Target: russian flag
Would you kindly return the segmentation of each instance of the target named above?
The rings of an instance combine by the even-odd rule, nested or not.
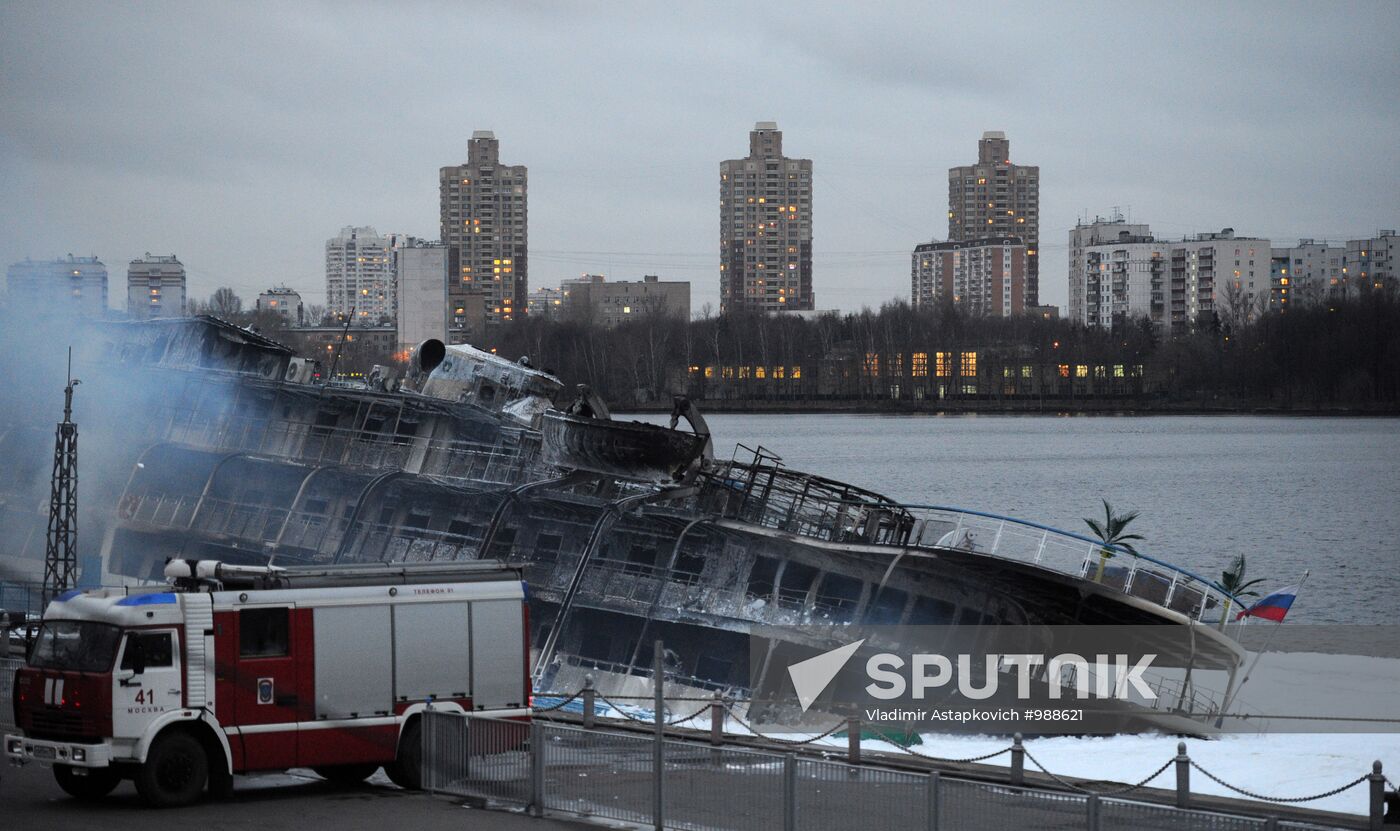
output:
[[[1299,592],[1300,586],[1291,586],[1272,592],[1237,614],[1236,621],[1250,615],[1278,622],[1283,620]]]

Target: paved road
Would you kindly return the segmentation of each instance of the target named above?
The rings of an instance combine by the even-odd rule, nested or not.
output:
[[[34,764],[18,769],[0,761],[0,827],[8,829],[73,829],[77,831],[150,831],[154,829],[182,827],[202,831],[223,831],[227,829],[257,829],[261,830],[331,828],[341,831],[379,831],[386,828],[467,831],[564,831],[568,829],[598,830],[596,826],[463,807],[458,800],[407,792],[382,782],[382,772],[366,785],[350,788],[335,787],[308,774],[283,774],[235,778],[235,793],[229,800],[202,802],[191,807],[156,811],[143,806],[130,782],[125,782],[103,803],[87,804],[69,798],[56,786],[51,771]]]

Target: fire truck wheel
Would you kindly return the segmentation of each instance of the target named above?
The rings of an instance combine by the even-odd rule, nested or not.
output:
[[[119,773],[111,768],[89,768],[84,775],[79,775],[73,767],[65,765],[55,765],[53,771],[57,783],[67,794],[81,800],[98,800],[109,794],[121,781]]]
[[[348,786],[361,783],[379,769],[378,765],[367,763],[363,764],[350,764],[330,766],[322,766],[313,768],[314,772],[323,778],[336,784]]]
[[[406,726],[401,735],[396,761],[385,767],[385,772],[393,783],[407,790],[420,790],[422,785],[422,754],[421,721],[416,718]]]
[[[138,769],[135,779],[136,788],[144,801],[155,807],[170,807],[190,804],[198,799],[205,786],[208,775],[208,761],[204,749],[193,736],[182,732],[171,732],[157,738],[149,750],[146,762]]]

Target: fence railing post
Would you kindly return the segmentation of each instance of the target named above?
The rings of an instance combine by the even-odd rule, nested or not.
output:
[[[720,691],[714,691],[713,700],[710,706],[710,740],[712,745],[720,746],[723,742],[724,710],[722,697]]]
[[[797,760],[795,753],[789,752],[784,755],[783,780],[783,826],[786,831],[797,831],[797,818],[796,777]]]
[[[537,817],[543,817],[545,808],[545,754],[544,725],[541,721],[535,720],[530,723],[529,744],[530,772],[531,776],[531,813]]]
[[[1370,804],[1369,808],[1370,828],[1374,831],[1380,831],[1384,822],[1385,804],[1385,778],[1382,772],[1382,762],[1376,759],[1373,763],[1372,773],[1368,775],[1370,786]]]
[[[584,729],[591,729],[595,726],[596,714],[596,691],[592,674],[586,674],[584,681],[584,687],[582,692],[583,700],[583,721],[582,725]]]
[[[653,771],[653,818],[655,831],[663,831],[664,825],[664,728],[665,724],[664,705],[664,648],[662,639],[655,639],[652,670],[654,685],[654,748]]]
[[[1018,786],[1024,783],[1024,762],[1025,752],[1022,740],[1022,734],[1018,732],[1013,735],[1013,743],[1011,747],[1010,784]]]
[[[1092,794],[1087,797],[1086,804],[1086,825],[1087,831],[1099,831],[1100,825],[1100,797],[1096,794]]]
[[[935,770],[930,772],[928,776],[926,797],[927,803],[927,825],[928,831],[939,831],[939,789],[941,784],[940,772]]]
[[[1176,773],[1176,808],[1185,809],[1189,807],[1190,797],[1190,759],[1186,751],[1186,745],[1183,740],[1177,744],[1177,755],[1174,760]]]
[[[848,763],[852,765],[860,765],[861,757],[861,721],[859,717],[852,717],[847,719],[848,747]]]

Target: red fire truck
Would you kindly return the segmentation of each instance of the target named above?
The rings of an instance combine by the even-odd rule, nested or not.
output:
[[[104,798],[123,778],[132,778],[143,800],[160,807],[197,800],[207,784],[214,793],[229,791],[234,773],[308,767],[330,780],[362,781],[383,765],[392,781],[410,789],[420,785],[421,743],[418,714],[427,706],[454,711],[488,711],[497,716],[528,719],[530,688],[526,591],[519,572],[494,562],[361,566],[265,568],[176,560],[165,567],[171,587],[67,592],[48,605],[37,639],[15,681],[14,708],[21,734],[4,737],[5,751],[13,764],[50,764],[61,788],[80,799]]]

